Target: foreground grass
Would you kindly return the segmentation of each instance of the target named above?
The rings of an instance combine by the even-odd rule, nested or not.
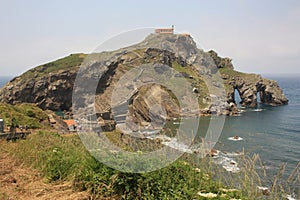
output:
[[[0,112],[4,121],[6,124],[4,125],[11,125],[14,118],[16,124],[19,126],[22,125],[23,127],[26,125],[30,128],[45,128],[49,127],[48,118],[46,112],[42,110],[34,104],[24,103],[16,105],[12,105],[5,103],[0,103]]]
[[[26,165],[39,170],[48,182],[65,181],[72,181],[74,190],[86,190],[90,192],[92,199],[112,198],[117,199],[207,199],[200,196],[196,193],[212,193],[217,195],[214,199],[251,199],[246,197],[239,191],[223,190],[224,186],[216,180],[212,180],[211,175],[204,170],[195,169],[192,165],[180,160],[167,167],[153,172],[141,174],[129,173],[120,172],[106,166],[94,159],[85,149],[76,135],[67,136],[63,136],[53,133],[38,132],[32,135],[25,140],[21,140],[14,143],[2,143],[2,147],[1,151],[9,152],[15,158],[23,161]]]

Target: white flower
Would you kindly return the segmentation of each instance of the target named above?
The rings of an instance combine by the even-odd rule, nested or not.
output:
[[[193,170],[197,172],[201,172],[202,171],[198,168],[194,168]]]
[[[197,194],[200,196],[208,198],[214,198],[218,196],[217,194],[209,192],[210,193],[206,193],[198,192]]]
[[[235,189],[228,189],[222,188],[222,191],[225,192],[235,192],[239,190]]]

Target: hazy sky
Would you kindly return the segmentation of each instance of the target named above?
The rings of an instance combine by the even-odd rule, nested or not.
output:
[[[134,29],[146,27],[168,27],[174,24],[177,32],[190,32],[197,43],[198,47],[208,50],[213,49],[223,56],[232,57],[236,69],[247,72],[264,73],[300,73],[300,0],[229,0],[219,1],[215,0],[175,1],[154,0],[148,1],[136,0],[118,1],[114,0],[106,1],[60,1],[56,0],[46,1],[33,0],[17,1],[9,0],[5,1],[0,0],[0,53],[1,57],[0,62],[1,75],[18,75],[33,67],[67,55],[71,53],[82,52],[87,53],[91,52],[100,44],[118,33]]]

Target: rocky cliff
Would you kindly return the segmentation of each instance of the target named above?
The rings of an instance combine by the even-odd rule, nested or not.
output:
[[[238,103],[234,101],[235,97],[235,89],[238,93],[240,95],[241,101],[240,103],[244,106],[251,107],[256,107],[258,103],[258,96],[261,103],[274,106],[283,105],[288,103],[288,100],[283,93],[282,89],[281,89],[276,81],[267,79],[259,75],[255,74],[247,74],[231,70],[225,68],[220,70],[221,74],[225,84],[227,86],[227,90],[228,102]]]
[[[82,62],[85,56],[84,54],[72,54],[72,55],[44,65],[39,66],[30,70],[26,72],[20,76],[16,77],[6,84],[0,91],[0,101],[11,104],[16,104],[24,102],[29,103],[33,103],[37,104],[40,108],[44,109],[49,109],[54,111],[61,110],[68,110],[71,108],[72,100],[72,89],[78,68]]]
[[[257,105],[257,95],[260,95],[261,102],[270,105],[281,105],[289,103],[282,91],[276,82],[263,78],[259,75],[242,73],[234,70],[230,58],[222,58],[214,51],[205,52],[197,47],[191,36],[185,35],[163,35],[151,34],[141,43],[125,48],[111,52],[106,52],[88,55],[82,54],[73,54],[69,56],[47,64],[39,66],[13,79],[0,90],[0,101],[12,104],[17,104],[23,102],[34,103],[43,109],[72,111],[72,93],[75,79],[82,62],[87,68],[85,76],[97,83],[95,105],[99,119],[104,124],[109,122],[113,124],[114,119],[110,113],[104,117],[100,113],[111,112],[111,96],[118,81],[130,70],[145,64],[150,64],[154,67],[158,64],[167,65],[176,71],[189,82],[199,105],[199,111],[193,110],[194,114],[222,114],[231,115],[237,112],[234,94],[237,89],[245,106],[253,107]],[[169,117],[176,117],[180,115],[180,106],[176,97],[172,96],[172,91],[151,82],[152,77],[141,76],[140,82],[149,83],[148,86],[136,88],[129,105],[129,110],[134,121],[140,123],[146,123],[154,119],[160,120],[158,115],[151,118],[149,110],[152,103],[156,101],[158,96],[162,98],[162,105]],[[75,102],[88,102],[88,83],[83,82],[80,89],[83,96]],[[161,66],[154,69],[164,74],[164,68]],[[125,87],[135,87],[129,84]],[[147,93],[147,98],[143,96]]]

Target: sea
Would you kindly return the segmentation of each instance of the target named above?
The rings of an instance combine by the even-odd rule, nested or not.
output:
[[[267,167],[276,171],[282,164],[286,163],[286,173],[292,172],[300,161],[300,77],[292,77],[268,76],[267,78],[276,80],[289,100],[289,104],[275,107],[258,104],[257,108],[247,109],[242,108],[245,112],[241,113],[241,115],[236,117],[227,117],[223,129],[222,133],[219,139],[219,143],[216,147],[223,151],[228,151],[228,152],[245,150],[243,151],[259,154],[262,160]],[[238,136],[242,138],[242,140],[231,140],[233,136]]]
[[[220,162],[229,171],[238,172],[237,165],[229,167],[231,161],[236,162],[238,156],[243,154],[251,157],[255,154],[259,156],[264,167],[271,176],[276,175],[284,164],[285,171],[283,176],[288,177],[294,170],[300,162],[300,76],[268,76],[267,78],[277,81],[286,96],[289,100],[289,104],[280,106],[270,106],[259,103],[259,98],[257,107],[253,108],[245,108],[238,104],[239,109],[242,111],[238,116],[229,116],[225,118],[225,123],[221,129],[221,133],[215,146],[214,149],[220,153],[216,162]],[[214,124],[214,121],[219,117],[200,117],[200,121],[197,136],[204,138],[209,132],[208,127]],[[241,102],[237,91],[235,97],[236,102]],[[184,121],[190,125],[195,122]],[[174,124],[178,124],[183,123],[175,121]]]
[[[8,76],[0,76],[0,88],[4,86],[6,83],[12,79],[12,77]]]
[[[267,171],[270,175],[270,179],[278,173],[282,165],[285,165],[285,171],[283,176],[287,178],[297,166],[300,161],[300,76],[291,76],[269,75],[266,77],[275,80],[276,80],[286,96],[289,100],[289,104],[275,107],[258,104],[257,108],[239,108],[245,111],[239,116],[231,116],[226,118],[218,143],[214,148],[221,152],[222,159],[217,160],[224,165],[224,161],[238,160],[232,157],[233,154],[243,152],[250,156],[258,153]],[[0,77],[0,87],[1,87],[13,77]],[[237,170],[232,168],[231,169],[227,167],[226,169],[233,172],[237,172]],[[233,136],[238,136],[239,140],[234,140]],[[239,101],[238,96],[236,94],[237,101]]]

